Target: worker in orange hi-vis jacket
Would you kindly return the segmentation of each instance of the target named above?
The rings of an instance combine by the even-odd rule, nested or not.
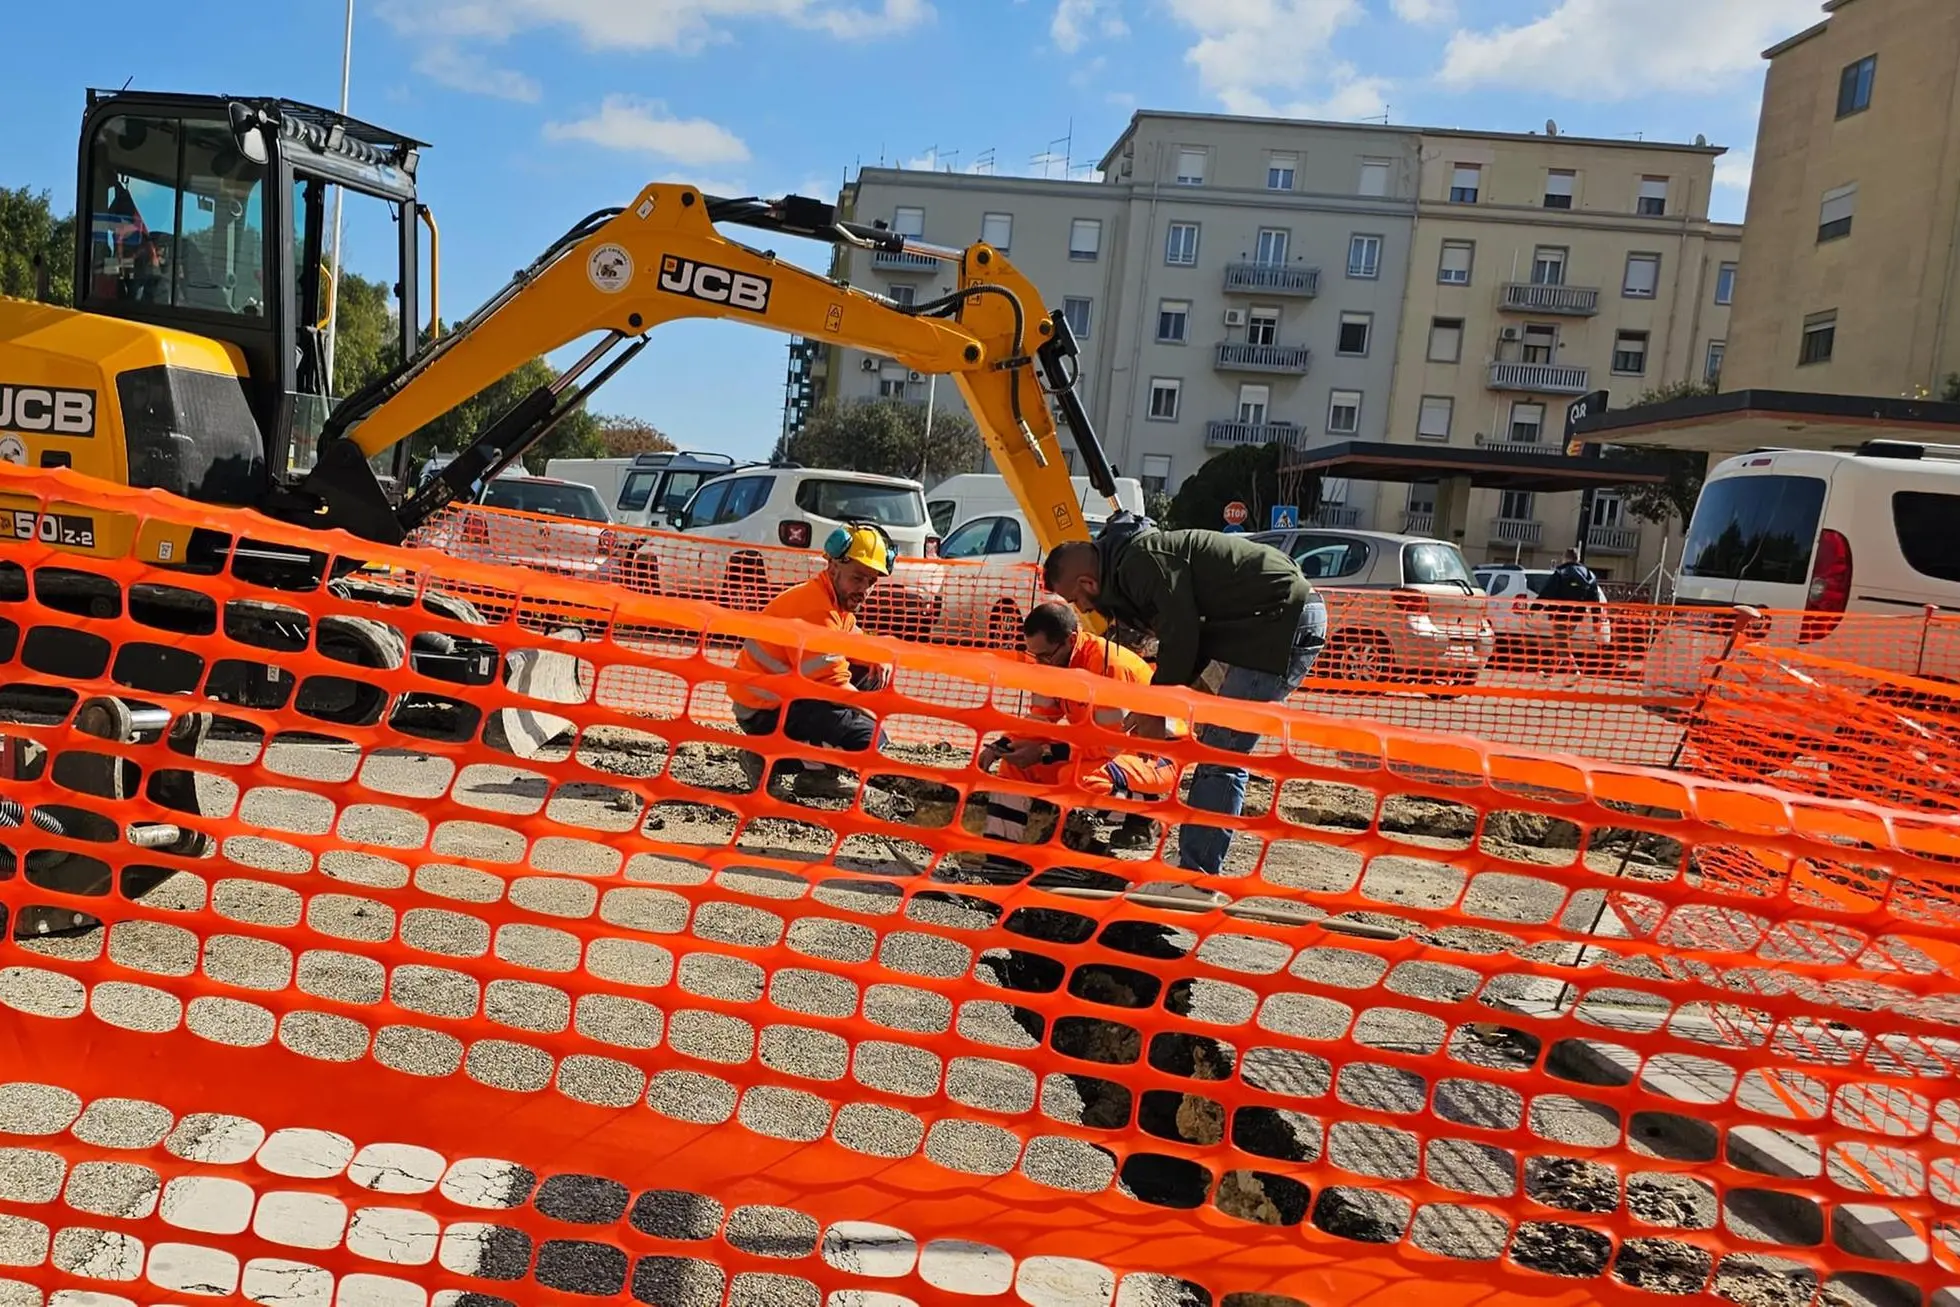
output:
[[[851,663],[843,655],[810,648],[792,666],[795,650],[750,637],[741,648],[729,687],[737,726],[748,736],[772,735],[780,726],[787,739],[817,748],[862,753],[871,749],[878,732],[872,715],[846,701],[854,695],[883,689],[891,680],[890,667]],[[777,595],[763,610],[765,616],[795,620],[845,633],[858,631],[855,614],[873,587],[891,573],[895,550],[887,534],[873,524],[855,523],[835,529],[822,545],[826,567],[815,577]],[[821,763],[809,762],[784,766],[797,798],[844,798],[853,789],[840,772]],[[785,708],[781,694],[756,682],[757,677],[786,674],[794,670],[812,683],[810,697],[792,697]],[[751,789],[762,780],[762,758],[745,750],[742,763]]]
[[[1177,788],[1178,766],[1170,758],[1109,748],[1079,751],[1065,741],[1035,736],[991,740],[981,751],[980,765],[1003,776],[1035,784],[1056,785],[1071,783],[1090,794],[1155,802],[1169,798]],[[1151,668],[1136,653],[1112,641],[1082,633],[1075,611],[1066,604],[1050,602],[1035,607],[1022,623],[1023,648],[1033,660],[1048,666],[1084,670],[1122,682],[1144,685],[1151,681]],[[1036,694],[1031,696],[1030,714],[1038,720],[1076,728],[1090,723],[1119,729],[1126,717],[1123,709],[1111,706],[1100,708]],[[985,833],[993,837],[1025,843],[1032,801],[1027,795],[990,794]],[[1141,819],[1124,823],[1126,832],[1149,831],[1149,822]],[[1173,738],[1185,732],[1181,723],[1169,722],[1166,734]]]

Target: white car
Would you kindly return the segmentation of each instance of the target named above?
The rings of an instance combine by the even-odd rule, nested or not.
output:
[[[511,564],[578,579],[610,581],[619,539],[610,513],[593,486],[550,478],[505,473],[488,482],[477,501],[484,507],[509,511],[486,513],[466,505],[440,518],[427,543],[456,557]]]
[[[1538,599],[1552,575],[1550,570],[1490,565],[1476,567],[1475,575],[1490,597],[1489,616],[1497,638],[1493,661],[1502,664],[1532,664],[1533,658],[1555,644],[1559,636],[1549,616],[1549,606]],[[1610,650],[1614,637],[1613,625],[1604,610],[1586,613],[1584,620],[1575,623],[1570,637],[1579,655],[1592,650]],[[1596,656],[1581,660],[1590,663],[1599,661]]]
[[[1035,532],[1020,513],[1002,511],[970,519],[955,527],[940,544],[941,559],[974,563],[973,569],[948,567],[941,624],[949,638],[960,643],[978,642],[995,649],[1014,650],[1020,647],[1020,625],[1030,608],[1044,598],[1037,567],[1043,555]],[[1084,516],[1092,538],[1099,535],[1108,520],[1102,516]]]
[[[1855,452],[1763,450],[1725,460],[1710,471],[1689,525],[1676,590],[1676,609],[1704,609],[1705,621],[1678,616],[1663,627],[1646,659],[1645,691],[1655,703],[1693,698],[1736,634],[1739,604],[1765,612],[1769,628],[1750,633],[1768,643],[1881,670],[1940,680],[1960,681],[1960,576],[1960,452],[1953,448],[1874,439]]]

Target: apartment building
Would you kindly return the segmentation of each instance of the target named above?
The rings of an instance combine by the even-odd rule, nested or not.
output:
[[[1722,371],[1740,251],[1740,228],[1707,219],[1717,147],[1490,133],[1424,131],[1422,135],[1419,197],[1391,411],[1390,440],[1538,457],[1562,452],[1565,407],[1577,396],[1604,389],[1618,405],[1668,383],[1713,379]],[[1472,492],[1460,525],[1465,552],[1473,559],[1544,565],[1579,539],[1580,494],[1482,488]],[[1662,530],[1634,520],[1614,494],[1597,492],[1585,538],[1588,562],[1616,580],[1645,575],[1661,556]],[[1372,520],[1386,530],[1436,530],[1438,483],[1378,486]]]
[[[1736,344],[1724,373],[1724,388],[1939,398],[1960,366],[1960,333],[1951,321],[1960,285],[1960,103],[1953,86],[1960,61],[1960,8],[1950,0],[1829,0],[1824,20],[1765,52],[1769,64],[1759,124],[1733,330]]]

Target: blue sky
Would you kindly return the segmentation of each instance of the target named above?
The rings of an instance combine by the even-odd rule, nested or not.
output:
[[[1568,134],[1687,140],[1700,133],[1732,149],[1719,170],[1715,216],[1741,220],[1763,70],[1759,50],[1821,18],[1816,0],[356,0],[351,112],[433,143],[420,174],[442,225],[444,316],[461,316],[586,211],[627,200],[648,179],[689,181],[711,192],[833,194],[858,164],[944,165],[967,169],[990,150],[996,172],[1061,175],[1062,136],[1077,161],[1097,159],[1136,107],[1265,113],[1527,131],[1554,117]],[[87,85],[274,94],[331,105],[338,97],[343,3],[331,0],[252,6],[235,39],[206,23],[146,23],[140,41],[107,41],[62,5],[7,4],[11,49],[34,52],[0,81],[0,184],[49,188],[64,212],[73,196],[74,135]],[[764,454],[778,433],[786,339],[744,326],[670,326],[594,403],[647,419],[691,446]],[[827,253],[785,240],[780,252],[819,268]],[[350,218],[349,252],[357,269],[370,242]]]

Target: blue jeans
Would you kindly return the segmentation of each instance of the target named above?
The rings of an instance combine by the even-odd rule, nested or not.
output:
[[[1228,664],[1216,697],[1255,702],[1282,702],[1296,689],[1309,672],[1324,647],[1327,634],[1327,617],[1323,599],[1316,593],[1306,604],[1295,632],[1286,674],[1280,675]],[[1194,808],[1236,816],[1242,811],[1248,778],[1246,769],[1201,762],[1193,770],[1189,802]],[[1209,876],[1220,875],[1233,838],[1231,829],[1185,824],[1179,835],[1179,863],[1183,868]],[[1197,729],[1197,738],[1209,747],[1249,754],[1258,742],[1258,734],[1208,724]]]

